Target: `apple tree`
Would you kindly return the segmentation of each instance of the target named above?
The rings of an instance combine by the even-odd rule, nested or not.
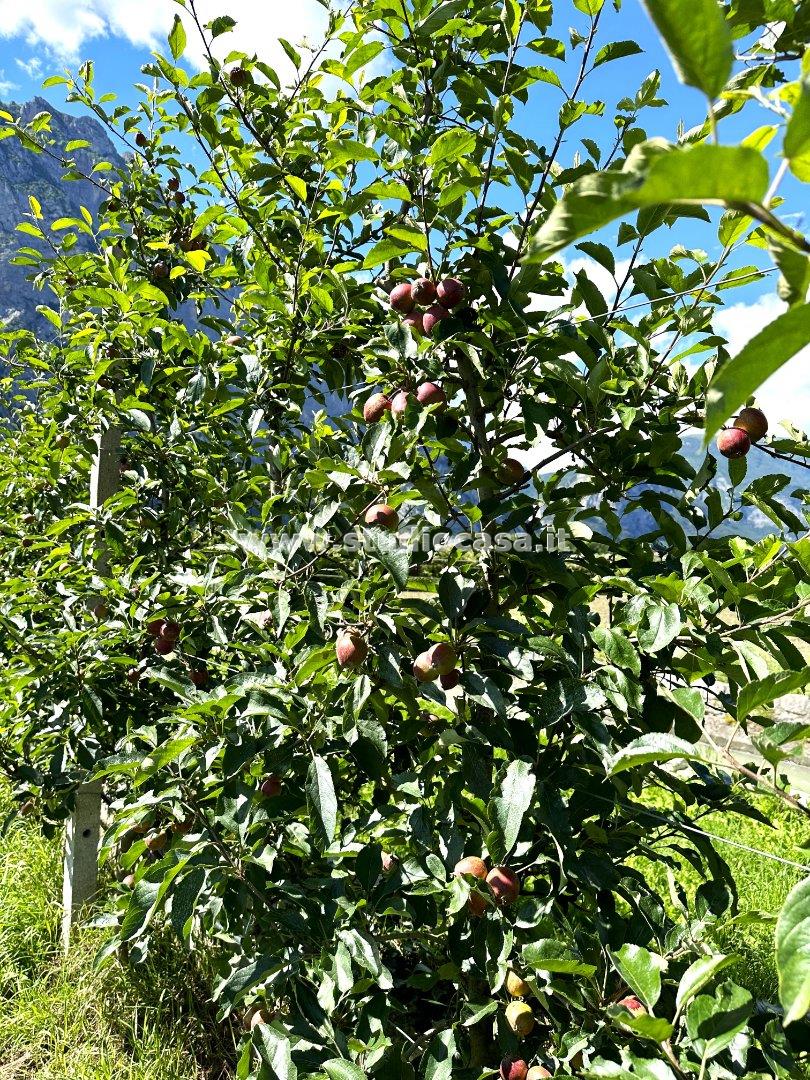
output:
[[[810,442],[790,425],[775,432],[751,398],[762,378],[807,343],[808,241],[778,209],[786,169],[806,181],[810,128],[807,77],[808,4],[715,3],[646,2],[683,81],[705,93],[709,109],[694,129],[660,133],[668,70],[630,86],[622,65],[638,52],[638,10],[595,0],[365,0],[325,9],[324,41],[304,52],[283,41],[293,77],[228,46],[232,18],[205,23],[187,0],[133,107],[96,92],[92,65],[49,81],[108,128],[128,155],[125,169],[101,162],[88,174],[50,137],[48,117],[0,116],[0,134],[64,161],[66,173],[104,188],[101,214],[55,220],[33,199],[18,257],[41,292],[52,335],[5,330],[0,614],[6,646],[0,682],[0,760],[18,795],[56,829],[82,781],[103,779],[112,821],[104,842],[113,926],[105,957],[123,948],[135,964],[165,931],[213,957],[220,1016],[239,1018],[238,1078],[644,1077],[796,1077],[808,1045],[807,887],[793,895],[777,935],[782,1000],[754,1002],[742,966],[718,944],[737,911],[736,884],[720,849],[695,822],[710,812],[758,816],[748,791],[764,785],[795,805],[778,769],[809,734],[806,726],[773,722],[772,701],[808,683],[810,551],[803,497],[782,468],[806,463]],[[788,311],[734,359],[712,321],[730,292],[760,278],[776,265]],[[86,496],[98,437],[120,437],[119,489],[98,508]],[[765,770],[713,741],[706,717],[713,708],[755,737]],[[610,64],[618,100],[600,101],[589,88]],[[182,60],[192,33],[208,62],[194,72]],[[699,445],[725,422],[718,456]],[[746,531],[754,512],[771,523],[765,536]],[[678,880],[685,865],[701,878],[691,891]]]

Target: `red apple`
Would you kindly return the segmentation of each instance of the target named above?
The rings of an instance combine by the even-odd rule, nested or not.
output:
[[[523,481],[526,475],[526,471],[523,465],[516,459],[508,457],[498,466],[497,477],[500,482],[505,485],[512,485]]]
[[[209,673],[207,667],[203,667],[192,669],[189,674],[192,684],[197,688],[202,688],[206,686],[209,680]]]
[[[385,394],[377,393],[371,396],[365,403],[363,409],[363,414],[365,422],[369,424],[378,422],[386,412],[390,412],[392,407],[391,401]]]
[[[530,1068],[527,1075],[527,1080],[545,1080],[554,1076],[549,1070],[542,1066],[535,1066]]]
[[[180,180],[176,177],[170,177],[167,183],[168,189],[173,192],[177,192],[180,187]]]
[[[156,652],[160,655],[167,655],[174,651],[176,642],[161,636],[156,637],[154,645]]]
[[[466,298],[466,289],[462,282],[454,278],[448,278],[441,281],[437,287],[437,295],[439,300],[445,308],[451,309],[461,303]]]
[[[146,627],[148,634],[154,637],[158,637],[161,633],[164,623],[164,619],[156,619],[149,622]]]
[[[459,685],[461,676],[459,670],[455,669],[445,674],[441,674],[439,681],[442,688],[447,691],[454,689],[455,687]]]
[[[138,667],[132,667],[127,671],[126,676],[128,682],[133,685],[137,685],[140,680],[141,672]]]
[[[423,317],[422,312],[414,311],[403,318],[403,323],[411,328],[413,334],[417,337],[423,336],[424,330]]]
[[[260,791],[263,796],[267,798],[274,798],[281,794],[282,787],[281,780],[277,775],[273,774],[265,779],[260,786]]]
[[[450,316],[450,312],[446,308],[439,304],[434,304],[423,314],[423,327],[425,335],[431,336],[437,324]]]
[[[421,404],[427,406],[437,404],[441,406],[446,405],[447,401],[446,395],[443,389],[438,384],[431,382],[426,382],[419,385],[416,392],[417,401]]]
[[[747,433],[752,443],[757,443],[767,434],[769,425],[766,416],[760,409],[753,407],[745,407],[734,421],[734,427]]]
[[[339,665],[343,668],[354,669],[359,667],[365,659],[368,653],[368,646],[360,633],[354,630],[343,630],[338,635],[336,642],[336,654]]]
[[[718,435],[716,443],[719,453],[728,459],[737,459],[747,455],[751,446],[751,441],[747,432],[738,427],[721,430]]]
[[[637,997],[631,995],[621,999],[618,1003],[619,1005],[625,1008],[635,1016],[640,1015],[646,1015],[647,1011],[644,1005]]]
[[[389,301],[392,308],[397,311],[403,314],[409,314],[413,309],[415,305],[415,301],[412,295],[412,286],[408,283],[402,283],[394,286],[389,295]]]
[[[388,504],[383,503],[374,505],[366,511],[364,520],[367,525],[374,525],[393,532],[398,528],[399,522],[399,516],[396,510]]]
[[[458,876],[467,875],[472,876],[479,880],[486,880],[488,871],[485,863],[480,857],[474,856],[469,856],[461,859],[455,866],[453,872],[454,876]]]
[[[404,390],[397,393],[393,399],[391,405],[391,411],[394,416],[401,416],[405,411],[411,399],[411,395]]]
[[[431,304],[436,300],[437,293],[435,284],[429,279],[423,277],[415,280],[411,286],[411,295],[414,302],[421,306],[426,306]]]
[[[397,862],[398,861],[396,856],[386,851],[381,851],[381,864],[383,873],[388,874],[394,869]]]
[[[170,641],[175,641],[179,638],[181,630],[180,624],[171,620],[163,620],[159,635]]]
[[[423,652],[415,660],[413,666],[413,673],[415,678],[420,682],[425,683],[434,681],[439,675],[438,669],[430,658],[428,652]]]
[[[499,866],[489,872],[486,880],[495,899],[502,906],[507,906],[514,903],[520,893],[520,882],[514,872],[507,867]]]
[[[526,1063],[523,1059],[514,1059],[506,1056],[501,1063],[499,1072],[501,1080],[526,1080],[528,1073],[528,1067]]]
[[[455,668],[457,661],[457,655],[453,646],[448,643],[439,643],[432,646],[427,652],[428,658],[440,675],[447,675]]]

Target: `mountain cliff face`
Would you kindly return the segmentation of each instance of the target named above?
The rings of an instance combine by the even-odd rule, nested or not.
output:
[[[60,217],[79,216],[79,206],[85,206],[94,216],[104,196],[101,190],[88,181],[65,181],[59,160],[43,153],[36,154],[24,148],[14,136],[0,140],[0,321],[8,326],[23,327],[45,334],[50,326],[36,311],[36,306],[51,302],[47,292],[36,291],[26,277],[32,268],[11,265],[10,260],[21,246],[37,246],[36,239],[14,230],[30,211],[28,196],[33,195],[41,205],[46,225]],[[41,111],[51,114],[51,135],[57,155],[70,142],[81,140],[87,143],[87,147],[70,151],[70,156],[83,172],[89,173],[98,161],[107,161],[115,165],[124,164],[103,128],[93,117],[71,115],[60,112],[40,96],[24,104],[0,104],[0,109],[27,123]]]

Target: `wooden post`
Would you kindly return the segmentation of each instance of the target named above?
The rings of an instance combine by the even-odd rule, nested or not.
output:
[[[66,828],[63,882],[62,938],[65,951],[69,947],[71,929],[86,904],[96,894],[98,877],[98,848],[101,825],[102,784],[98,782],[82,784],[77,791],[75,808]],[[119,427],[106,425],[97,438],[97,448],[91,473],[90,496],[90,507],[98,508],[117,491],[119,479],[119,458],[121,434]],[[97,561],[97,571],[103,575],[107,570],[107,556],[102,546]],[[97,597],[90,602],[95,607]]]

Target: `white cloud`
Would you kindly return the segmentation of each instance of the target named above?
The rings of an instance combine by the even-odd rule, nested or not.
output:
[[[27,61],[20,58],[16,58],[15,62],[19,68],[23,70],[31,79],[38,79],[42,73],[43,66],[42,59],[37,56],[32,56]]]
[[[188,39],[186,58],[197,67],[205,66],[205,54],[189,12],[166,0],[27,0],[26,4],[13,0],[0,0],[0,37],[22,37],[32,47],[45,47],[53,57],[73,62],[82,57],[82,52],[95,39],[112,36],[123,38],[136,47],[166,49],[166,36],[176,12],[184,20]],[[279,70],[284,78],[290,77],[291,65],[276,39],[283,36],[297,46],[306,38],[316,46],[326,24],[326,12],[315,0],[296,0],[290,3],[271,0],[197,0],[197,10],[202,24],[225,13],[237,21],[236,31],[220,36],[215,43],[216,54],[221,58],[233,50],[256,54]]]
[[[781,420],[786,420],[806,431],[810,431],[810,347],[807,347],[784,365],[760,387],[756,394],[758,402],[768,416],[772,432]],[[722,309],[714,316],[714,327],[728,340],[731,353],[737,354],[745,344],[786,309],[786,305],[773,293],[761,296],[751,304],[738,303]]]
[[[12,81],[5,78],[5,72],[0,69],[0,95],[5,96],[9,94],[14,90],[17,89],[17,85]]]

